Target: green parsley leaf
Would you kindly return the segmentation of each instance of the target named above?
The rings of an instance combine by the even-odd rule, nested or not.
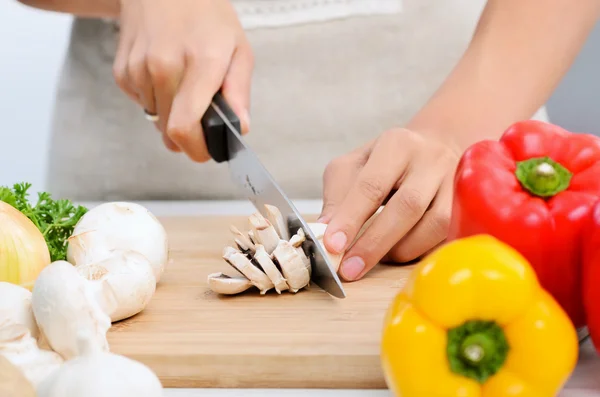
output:
[[[67,240],[71,235],[75,226],[82,216],[86,213],[88,209],[82,206],[76,206],[70,201],[65,199],[53,200],[48,192],[42,192],[38,193],[38,199],[36,204],[32,206],[28,199],[29,194],[28,191],[31,187],[31,183],[18,183],[13,185],[12,189],[8,187],[0,187],[0,200],[12,206],[29,218],[40,231],[46,240],[52,261],[61,260],[66,260]]]

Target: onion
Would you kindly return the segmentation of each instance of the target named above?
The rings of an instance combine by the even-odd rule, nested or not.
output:
[[[108,202],[91,209],[80,219],[68,241],[67,260],[77,266],[90,264],[99,262],[109,257],[114,250],[134,251],[144,256],[151,265],[157,282],[159,281],[168,260],[168,245],[167,234],[163,226],[151,212],[139,204],[124,202]]]
[[[43,235],[33,222],[22,213],[7,203],[0,201],[0,280],[21,286],[31,291],[38,274],[51,262],[49,250]]]

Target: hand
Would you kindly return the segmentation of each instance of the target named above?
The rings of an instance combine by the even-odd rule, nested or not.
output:
[[[405,129],[395,129],[386,132],[363,147],[333,160],[327,167],[324,176],[324,199],[323,208],[319,222],[329,223],[324,238],[324,244],[330,252],[341,253],[346,250],[340,270],[340,276],[347,281],[360,279],[383,258],[397,262],[409,262],[439,245],[446,237],[450,219],[454,171],[461,154],[457,146],[432,135],[426,135]],[[387,201],[383,210],[365,229],[361,236],[352,244],[366,221]]]
[[[113,68],[115,78],[121,89],[150,113],[160,116],[155,126],[162,132],[164,144],[173,151],[184,151],[193,161],[204,162],[210,159],[206,146],[200,122],[215,93],[222,88],[223,96],[241,120],[242,134],[247,133],[249,126],[249,111],[251,76],[253,69],[252,50],[231,4],[225,0],[122,0],[120,17],[121,23],[121,32],[118,49]]]

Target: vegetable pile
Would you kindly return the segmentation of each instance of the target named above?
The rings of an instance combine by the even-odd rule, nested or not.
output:
[[[158,220],[144,207],[134,203],[120,202],[105,203],[88,210],[64,200],[53,201],[47,193],[41,193],[37,204],[33,206],[25,201],[28,184],[20,184],[11,189],[3,188],[0,206],[0,245],[0,253],[8,249],[8,254],[0,257],[0,357],[22,373],[21,386],[25,397],[27,389],[35,389],[38,397],[88,396],[93,397],[141,395],[155,397],[162,396],[162,385],[154,373],[143,364],[110,352],[107,335],[112,323],[135,315],[144,310],[154,293],[168,260],[169,252],[166,232]]]
[[[270,205],[265,205],[266,218],[259,212],[252,214],[248,219],[250,229],[247,233],[243,233],[234,226],[230,227],[236,247],[226,246],[223,252],[223,259],[240,275],[228,275],[220,272],[209,274],[207,282],[210,289],[219,294],[233,295],[241,293],[253,287],[257,288],[262,296],[274,288],[279,295],[284,291],[295,293],[309,286],[312,269],[310,259],[304,250],[303,243],[307,240],[304,232],[301,228],[291,237],[280,211],[277,207]],[[318,223],[309,223],[308,225],[323,248],[323,240],[326,224]],[[325,249],[336,272],[341,260],[341,255],[332,254]]]
[[[478,396],[524,395],[555,396],[573,371],[578,353],[577,329],[587,326],[596,349],[600,354],[600,172],[600,137],[588,134],[573,133],[550,123],[528,120],[515,123],[496,141],[488,140],[477,142],[465,151],[456,169],[451,220],[446,243],[425,258],[416,266],[408,283],[391,304],[385,321],[381,358],[388,385],[397,395]]]

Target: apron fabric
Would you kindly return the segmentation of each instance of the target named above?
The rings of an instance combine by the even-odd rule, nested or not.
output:
[[[329,14],[329,19],[304,23],[279,17],[264,18],[266,26],[257,26],[257,20],[241,13],[255,55],[255,63],[251,99],[251,128],[247,141],[284,191],[293,199],[320,199],[322,195],[322,175],[328,161],[356,148],[390,128],[404,125],[425,103],[447,76],[468,44],[485,1],[463,0],[434,1],[403,0],[401,11],[381,10],[349,16]],[[227,163],[194,163],[183,154],[169,152],[163,145],[160,135],[152,123],[145,120],[142,109],[119,90],[113,79],[112,68],[118,40],[118,28],[114,23],[100,20],[76,19],[73,24],[70,43],[57,90],[47,173],[47,188],[54,196],[80,200],[162,200],[237,199],[243,197],[230,180]],[[543,108],[536,118],[546,119]],[[238,10],[243,10],[244,3],[235,3]]]

